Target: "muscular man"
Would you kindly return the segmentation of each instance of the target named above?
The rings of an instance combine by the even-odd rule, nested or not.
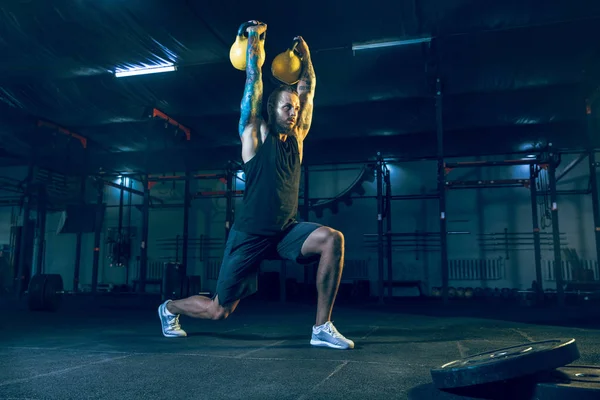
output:
[[[239,126],[246,183],[242,209],[230,231],[226,246],[214,297],[194,296],[179,300],[168,300],[158,308],[164,337],[187,336],[179,322],[180,313],[190,317],[218,320],[226,318],[234,311],[240,300],[255,292],[259,264],[266,259],[286,259],[302,264],[318,260],[317,283],[318,299],[316,322],[312,329],[311,345],[342,349],[354,348],[354,343],[340,334],[331,322],[332,309],[341,279],[344,256],[344,237],[339,231],[314,223],[296,221],[303,150],[303,144],[311,125],[316,80],[308,46],[300,36],[297,50],[302,54],[303,70],[297,88],[282,86],[274,90],[268,99],[268,122],[261,117],[261,110],[263,97],[262,66],[264,58],[264,42],[259,36],[267,30],[266,23],[248,27],[246,82],[241,107]]]

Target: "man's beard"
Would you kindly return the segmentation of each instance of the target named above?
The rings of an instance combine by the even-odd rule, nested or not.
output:
[[[277,123],[275,125],[275,131],[279,134],[289,134],[292,132],[295,125],[295,124],[290,125]]]

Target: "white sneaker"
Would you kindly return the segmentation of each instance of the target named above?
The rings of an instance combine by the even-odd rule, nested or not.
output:
[[[158,311],[159,317],[161,321],[162,327],[162,332],[165,337],[184,337],[188,335],[181,327],[179,321],[179,314],[172,314],[167,310],[166,305],[171,300],[167,300],[158,307]]]
[[[316,346],[328,347],[336,349],[354,349],[354,342],[346,338],[338,332],[333,323],[329,321],[318,327],[313,326],[312,331],[312,335],[310,343],[311,345]]]

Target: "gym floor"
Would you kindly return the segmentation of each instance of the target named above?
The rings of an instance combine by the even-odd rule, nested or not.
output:
[[[204,321],[181,317],[182,326],[189,334],[188,338],[169,339],[162,336],[156,309],[160,299],[148,296],[136,300],[116,299],[99,301],[84,297],[66,299],[61,309],[54,313],[28,311],[24,303],[3,303],[0,334],[0,399],[169,399],[397,399],[452,398],[432,394],[430,369],[458,358],[498,348],[552,338],[569,337],[576,338],[581,355],[578,364],[600,365],[600,319],[597,312],[568,309],[560,312],[551,308],[541,310],[525,309],[517,305],[459,304],[442,308],[438,302],[404,302],[387,306],[336,304],[333,320],[338,329],[357,343],[354,350],[344,351],[309,347],[310,330],[314,320],[314,304],[268,302],[248,299],[225,321]]]

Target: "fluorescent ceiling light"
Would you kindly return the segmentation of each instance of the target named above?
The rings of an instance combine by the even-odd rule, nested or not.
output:
[[[176,71],[176,68],[173,64],[168,66],[147,67],[143,68],[135,68],[127,70],[119,70],[115,71],[115,77],[125,77],[129,76],[149,74]]]
[[[378,42],[359,44],[353,44],[352,49],[354,51],[358,50],[362,50],[380,48],[400,46],[421,43],[426,43],[431,41],[432,39],[430,36],[425,38],[410,39],[404,40],[390,41]]]

